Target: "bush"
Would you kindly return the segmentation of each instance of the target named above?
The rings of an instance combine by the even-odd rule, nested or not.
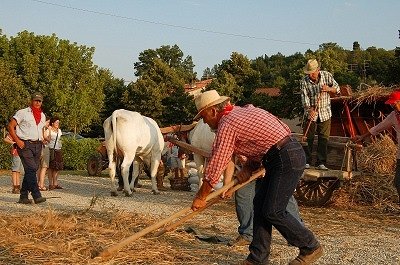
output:
[[[0,169],[11,170],[12,159],[11,156],[10,152],[11,146],[10,144],[6,143],[3,141],[1,141],[0,146]]]
[[[68,137],[62,139],[62,147],[64,162],[64,169],[69,170],[86,170],[87,161],[90,156],[98,152],[95,150],[99,147],[100,143],[99,139],[94,139],[86,138],[78,140],[74,138],[66,138]]]
[[[86,170],[87,161],[90,156],[97,153],[96,149],[97,149],[101,142],[97,139],[92,139],[88,138],[82,139],[77,140],[73,138],[66,138],[62,138],[62,147],[64,162],[64,169],[69,170]],[[11,146],[5,142],[1,141],[0,146],[0,169],[4,169],[6,170],[11,169],[11,157],[10,150]]]

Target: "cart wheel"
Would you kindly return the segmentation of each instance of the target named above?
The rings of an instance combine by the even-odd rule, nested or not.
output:
[[[306,181],[301,179],[298,184],[296,190],[295,194],[296,199],[304,205],[311,206],[322,206],[326,204],[330,199],[333,193],[340,185],[340,179],[335,177],[322,177],[324,178],[319,178],[315,181]]]
[[[87,169],[89,176],[94,176],[100,174],[103,168],[101,159],[102,158],[97,155],[93,155],[89,157],[87,164]]]

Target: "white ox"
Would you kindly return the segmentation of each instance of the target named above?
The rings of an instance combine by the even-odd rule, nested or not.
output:
[[[159,194],[156,183],[156,177],[157,171],[161,158],[161,153],[164,147],[164,141],[159,127],[153,119],[143,116],[139,113],[121,109],[114,111],[111,116],[104,121],[103,125],[105,136],[105,144],[107,151],[109,162],[109,169],[111,181],[111,195],[116,197],[117,193],[115,182],[116,160],[114,156],[123,157],[123,161],[121,165],[121,172],[124,184],[124,191],[126,196],[131,196],[134,189],[134,184],[135,180],[138,175],[137,162],[141,160],[147,165],[150,171],[152,186],[152,193]],[[131,183],[128,182],[129,168],[134,161],[134,172],[132,178]]]
[[[196,126],[191,130],[189,134],[189,138],[190,144],[207,152],[211,153],[213,144],[215,137],[215,133],[211,129],[208,124],[204,123],[203,119],[200,119]],[[204,169],[206,165],[206,158],[198,154],[194,153],[193,157],[197,168],[199,180],[199,188],[202,184],[202,180],[204,175]]]

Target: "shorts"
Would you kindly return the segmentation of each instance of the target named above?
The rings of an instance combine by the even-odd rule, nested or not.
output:
[[[50,153],[49,148],[48,146],[44,146],[42,149],[42,153],[40,159],[40,168],[47,168],[49,167],[49,163]]]
[[[21,173],[22,176],[24,174],[24,170],[23,165],[19,156],[12,156],[12,165],[11,169],[13,172],[17,172]]]

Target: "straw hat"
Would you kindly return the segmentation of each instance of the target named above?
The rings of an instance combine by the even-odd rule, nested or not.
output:
[[[318,71],[319,65],[316,59],[309,59],[306,66],[303,69],[303,70],[305,74],[309,74],[315,72],[317,69]]]
[[[195,97],[195,104],[198,111],[198,112],[194,119],[195,120],[199,118],[202,111],[207,108],[218,104],[230,99],[229,97],[224,96],[220,96],[216,90],[211,90],[200,94],[199,95]]]

